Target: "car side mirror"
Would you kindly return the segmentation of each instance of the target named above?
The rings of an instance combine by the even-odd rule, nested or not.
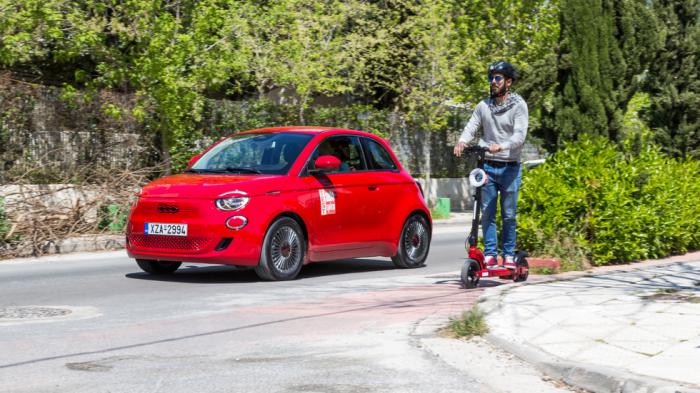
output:
[[[202,155],[201,153],[193,157],[188,161],[188,165],[187,166],[188,168],[192,166]]]
[[[314,168],[311,172],[315,171],[322,172],[331,172],[336,171],[340,168],[341,162],[337,157],[330,155],[325,155],[323,156],[319,156],[314,162]]]

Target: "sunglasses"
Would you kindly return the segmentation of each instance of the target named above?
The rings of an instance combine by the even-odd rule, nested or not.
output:
[[[493,82],[494,80],[499,83],[504,80],[504,77],[500,75],[492,75],[487,77],[489,82]]]

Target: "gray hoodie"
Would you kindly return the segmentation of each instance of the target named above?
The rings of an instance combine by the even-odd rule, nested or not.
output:
[[[483,134],[477,143],[482,146],[488,146],[493,143],[500,144],[503,150],[494,154],[487,152],[485,158],[497,161],[520,161],[521,152],[527,132],[528,124],[528,110],[527,105],[520,95],[516,93],[509,93],[508,97],[502,105],[497,105],[494,99],[485,99],[478,104],[460,137],[459,142],[468,143],[473,140],[479,127],[483,125]]]

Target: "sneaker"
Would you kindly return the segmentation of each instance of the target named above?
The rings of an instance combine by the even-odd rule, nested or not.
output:
[[[484,262],[485,264],[487,269],[491,269],[499,267],[498,266],[498,262],[496,257],[488,255],[489,256],[485,256],[485,260]]]
[[[514,270],[516,269],[516,265],[513,256],[506,256],[504,259],[504,267],[508,269]]]

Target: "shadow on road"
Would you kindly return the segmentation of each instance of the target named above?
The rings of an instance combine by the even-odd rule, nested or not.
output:
[[[315,263],[310,264],[302,268],[299,279],[311,278],[325,276],[379,271],[398,270],[391,261],[363,258],[365,259],[348,259]]]
[[[485,280],[480,280],[477,288],[496,287],[513,281],[511,280],[491,280],[487,279]],[[465,288],[464,283],[459,279],[447,279],[443,280],[435,281],[434,284],[443,285],[447,284],[452,285],[459,285],[461,288],[469,290],[470,289]]]
[[[154,275],[143,272],[128,273],[124,276],[132,279],[156,281],[190,283],[201,284],[244,283],[249,283],[261,281],[255,273],[252,267],[248,268],[220,265],[204,266],[184,263],[174,274]],[[313,263],[303,267],[297,279],[302,280],[318,277],[381,271],[396,270],[392,262],[374,259],[345,259],[341,260]]]

